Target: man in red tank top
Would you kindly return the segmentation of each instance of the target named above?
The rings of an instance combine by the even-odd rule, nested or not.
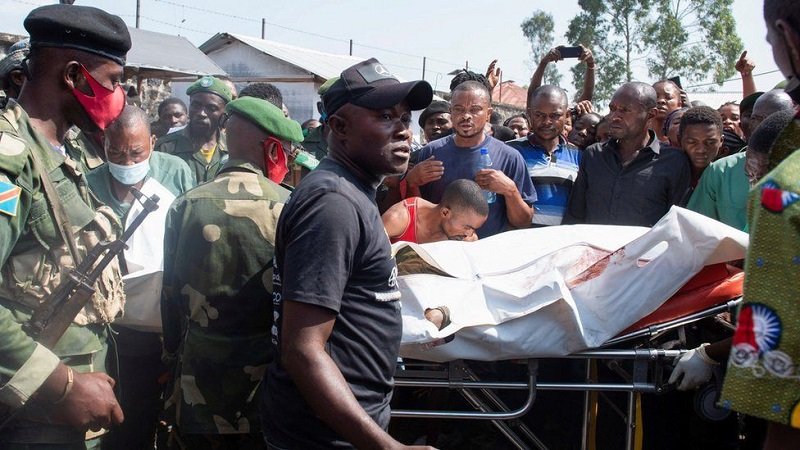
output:
[[[383,223],[392,243],[403,241],[418,243],[425,243],[446,240],[461,240],[472,241],[477,240],[476,230],[486,221],[488,214],[488,205],[483,192],[473,180],[461,179],[453,182],[447,187],[440,203],[435,204],[418,197],[408,198],[390,207],[382,216]]]

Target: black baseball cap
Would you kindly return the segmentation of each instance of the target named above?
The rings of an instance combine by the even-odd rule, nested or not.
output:
[[[56,4],[39,7],[31,11],[24,21],[24,26],[30,35],[30,48],[43,47],[52,47],[71,48],[96,54],[112,60],[121,65],[125,64],[126,53],[131,49],[131,40],[126,24],[121,18],[94,7],[78,6],[62,4]]]
[[[433,97],[432,87],[425,81],[401,82],[393,75],[375,58],[371,58],[348,68],[341,73],[339,80],[332,84],[322,96],[323,105],[328,116],[333,115],[339,108],[348,103],[370,109],[379,109],[391,107],[406,100],[411,110],[422,110],[430,104]]]

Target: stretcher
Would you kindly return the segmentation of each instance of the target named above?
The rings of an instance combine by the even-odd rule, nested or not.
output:
[[[585,392],[581,436],[582,448],[592,448],[591,442],[596,419],[592,414],[597,402],[593,392],[621,392],[627,394],[626,408],[621,413],[626,429],[626,449],[641,448],[641,434],[637,433],[641,419],[637,417],[637,402],[640,394],[661,394],[669,389],[666,383],[672,364],[685,350],[661,349],[655,345],[658,337],[672,330],[732,311],[740,303],[744,276],[743,271],[722,263],[705,267],[658,309],[630,326],[600,347],[560,357],[585,361],[586,377],[585,382],[537,382],[538,358],[512,361],[526,366],[526,377],[517,381],[501,381],[485,379],[478,376],[467,361],[459,359],[443,363],[404,360],[398,365],[395,377],[396,389],[419,388],[448,389],[461,395],[474,410],[453,411],[414,409],[395,409],[391,416],[400,418],[489,420],[514,448],[523,449],[535,448],[544,449],[548,448],[531,429],[518,420],[530,411],[536,399],[537,392],[550,390]],[[593,375],[593,364],[603,361],[619,375],[619,382],[597,382]],[[497,393],[505,390],[514,390],[525,394],[520,405],[507,405]]]
[[[672,362],[685,351],[658,342],[665,333],[731,311],[741,300],[743,273],[724,263],[744,258],[748,235],[676,206],[653,228],[587,226],[555,227],[511,232],[473,243],[440,243],[420,246],[395,244],[400,272],[398,282],[402,294],[403,334],[401,357],[395,377],[397,388],[443,388],[461,394],[473,410],[451,411],[395,408],[392,417],[489,420],[516,448],[548,448],[518,419],[530,412],[539,391],[550,390],[584,392],[583,431],[584,448],[590,448],[597,392],[621,392],[627,395],[627,405],[619,415],[625,419],[627,448],[640,448],[641,432],[638,418],[640,395],[664,393]],[[583,382],[538,379],[540,365],[553,358],[586,362]],[[526,374],[518,380],[493,379],[490,372],[476,370],[474,361],[515,362]],[[446,305],[452,320],[439,329],[424,317],[424,311]],[[597,382],[593,375],[598,362],[610,367],[619,380]],[[507,391],[518,391],[523,396],[511,396],[519,401],[509,405]]]

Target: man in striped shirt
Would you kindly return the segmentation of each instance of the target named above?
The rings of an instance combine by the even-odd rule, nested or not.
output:
[[[578,148],[566,141],[562,135],[566,118],[569,113],[567,95],[561,88],[551,85],[545,85],[535,89],[528,102],[528,114],[531,120],[531,134],[506,143],[522,154],[536,192],[537,200],[534,204],[533,226],[559,225],[565,212],[571,187],[577,175],[582,152]]]

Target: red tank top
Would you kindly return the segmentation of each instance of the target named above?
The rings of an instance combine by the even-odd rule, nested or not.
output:
[[[403,204],[408,211],[409,217],[409,222],[406,228],[402,234],[396,238],[391,239],[391,243],[402,241],[417,243],[416,230],[416,215],[417,201],[418,197],[412,197],[407,199],[403,200]]]

